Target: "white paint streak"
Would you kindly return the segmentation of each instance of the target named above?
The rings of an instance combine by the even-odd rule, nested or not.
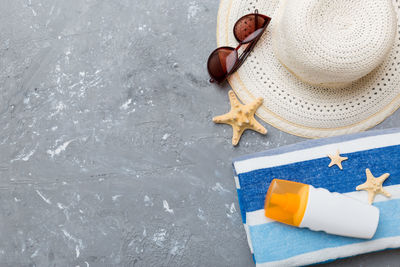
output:
[[[31,151],[26,154],[24,152],[25,149],[23,150],[21,154],[20,154],[14,159],[13,159],[10,161],[11,163],[15,161],[20,161],[20,160],[24,161],[28,161],[31,157],[36,151],[37,147],[38,149],[38,144],[36,144],[35,148],[31,150]]]
[[[121,195],[116,195],[112,196],[112,201],[114,201],[114,202],[119,198],[123,196]]]
[[[37,16],[37,12],[33,9],[32,5],[32,1],[30,0],[28,0],[28,4],[27,7],[29,7],[29,8],[32,12],[33,16]]]
[[[168,202],[165,200],[163,200],[163,206],[166,212],[171,213],[169,214],[173,214],[174,213],[173,209],[170,209]]]
[[[153,206],[154,204],[152,200],[149,196],[145,195],[144,198],[145,206]]]
[[[52,204],[49,198],[47,198],[38,190],[36,190],[36,192],[44,201],[50,205]]]
[[[206,219],[204,215],[204,211],[200,208],[198,208],[198,211],[197,216],[200,220],[205,221],[206,221]]]
[[[128,99],[128,101],[127,101],[119,107],[121,108],[119,109],[123,110],[127,110],[132,102],[132,99]]]
[[[170,254],[174,256],[177,255],[181,255],[183,251],[183,250],[185,247],[185,243],[182,243],[178,241],[174,241],[174,245],[169,252]]]
[[[229,213],[226,213],[226,214],[228,218],[232,218],[233,217],[232,214],[236,213],[236,210],[235,205],[233,202],[231,205],[227,204],[225,204],[225,206],[229,211]]]
[[[233,202],[230,207],[230,211],[231,213],[235,213],[236,211],[235,205]]]
[[[76,257],[78,258],[80,254],[80,249],[82,249],[84,248],[83,243],[81,239],[75,237],[68,232],[64,229],[61,229],[65,237],[67,237],[67,238],[75,243],[76,243],[75,249],[76,253]]]
[[[50,114],[50,118],[58,114],[62,111],[66,109],[66,105],[61,101],[60,100],[54,108],[55,110],[56,111]]]
[[[140,31],[147,31],[145,30],[150,31],[151,31],[151,28],[149,27],[145,24],[141,25],[140,24],[138,28],[136,28]]]
[[[212,190],[220,193],[230,193],[230,191],[224,188],[223,188],[221,184],[217,182],[215,185],[215,186],[212,187]]]
[[[179,248],[177,247],[179,246],[175,246],[171,248],[173,249],[170,250],[170,254],[175,255],[176,255],[177,252]]]
[[[63,210],[63,212],[66,217],[66,218],[68,222],[70,218],[69,213],[68,207],[64,205],[63,204],[58,202],[57,205],[57,207],[61,210]]]
[[[78,245],[75,246],[76,257],[77,259],[80,255],[80,250]]]
[[[162,245],[163,247],[163,243],[166,239],[166,237],[167,231],[164,229],[160,229],[159,231],[154,234],[152,239],[156,244],[157,245],[161,247]]]
[[[40,249],[39,249],[35,250],[35,252],[29,257],[32,258],[36,257]]]
[[[47,155],[48,153],[53,159],[53,157],[58,155],[62,152],[66,150],[66,149],[69,145],[69,144],[75,140],[76,139],[72,139],[72,140],[67,141],[63,143],[63,144],[59,146],[55,149],[53,150],[48,149],[47,151]]]
[[[50,17],[53,13],[55,8],[55,5],[53,5],[50,10],[49,13]]]
[[[26,155],[26,156],[21,159],[24,161],[28,161],[33,154],[35,153],[35,149],[31,151]]]
[[[167,140],[170,136],[170,134],[166,133],[165,133],[162,138],[162,140]]]
[[[187,19],[189,20],[195,17],[200,10],[200,8],[196,2],[195,1],[191,1],[193,2],[190,2],[188,9]]]

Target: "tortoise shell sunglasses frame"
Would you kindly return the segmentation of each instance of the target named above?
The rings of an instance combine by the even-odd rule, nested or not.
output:
[[[254,13],[248,14],[241,17],[234,25],[233,32],[235,38],[240,44],[235,48],[227,46],[217,48],[211,53],[208,59],[207,66],[210,77],[211,77],[210,82],[222,83],[226,80],[228,76],[235,72],[243,63],[252,51],[269,24],[271,20],[271,18],[265,15],[259,14],[257,8]],[[247,46],[241,55],[238,55],[238,51],[242,46],[247,44]]]

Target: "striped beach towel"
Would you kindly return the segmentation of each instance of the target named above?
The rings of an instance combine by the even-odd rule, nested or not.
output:
[[[246,231],[249,244],[256,266],[295,266],[319,263],[370,252],[400,247],[400,129],[373,131],[352,135],[313,140],[274,149],[236,159],[233,163],[236,186],[244,227]],[[367,240],[330,235],[323,232],[316,232],[303,228],[298,228],[286,225],[270,220],[264,216],[264,201],[270,183],[274,178],[290,180],[303,183],[310,184],[317,188],[325,188],[332,192],[339,192],[368,203],[368,193],[364,191],[355,191],[356,186],[366,182],[366,168],[369,168],[376,178],[385,173],[390,173],[390,177],[384,183],[384,189],[393,195],[390,199],[381,195],[377,196],[373,205],[380,209],[380,219],[377,231],[373,239]],[[343,171],[336,166],[328,167],[330,161],[327,154],[335,154],[338,149],[341,155],[350,159],[343,162]]]

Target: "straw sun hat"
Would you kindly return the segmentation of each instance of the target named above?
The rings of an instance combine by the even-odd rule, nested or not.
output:
[[[258,116],[268,123],[286,132],[305,137],[316,138],[362,131],[374,126],[393,113],[400,105],[400,46],[398,14],[400,7],[399,0],[221,0],[218,17],[217,36],[218,46],[237,46],[232,30],[235,22],[242,16],[256,10],[272,18],[270,25],[245,63],[228,80],[233,89],[244,103],[248,103],[259,97],[264,98],[264,103],[257,112]]]

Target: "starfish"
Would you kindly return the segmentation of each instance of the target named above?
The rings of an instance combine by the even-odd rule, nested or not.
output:
[[[255,120],[254,115],[257,109],[261,106],[263,102],[263,98],[258,98],[253,102],[246,105],[242,105],[238,100],[234,92],[231,89],[229,92],[229,96],[231,107],[230,112],[223,115],[219,116],[213,118],[213,122],[218,123],[228,124],[232,126],[233,130],[232,144],[235,146],[239,143],[241,136],[245,130],[250,129],[258,132],[262,134],[266,134],[267,130],[257,121]]]
[[[356,190],[364,190],[368,192],[368,198],[369,204],[373,204],[372,203],[374,199],[377,194],[382,194],[389,198],[390,196],[391,198],[391,194],[384,190],[382,186],[383,182],[391,175],[388,173],[386,173],[377,178],[374,177],[371,172],[370,169],[366,169],[366,171],[367,181],[363,184],[360,185],[356,187]]]
[[[340,153],[338,149],[335,155],[328,155],[328,156],[331,160],[330,165],[329,163],[329,167],[333,167],[331,166],[336,165],[342,170],[343,170],[342,163],[342,161],[344,161],[348,159],[348,157],[342,157],[341,158]]]

